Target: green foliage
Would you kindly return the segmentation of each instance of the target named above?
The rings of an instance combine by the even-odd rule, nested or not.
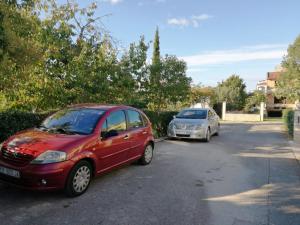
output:
[[[217,103],[216,89],[212,87],[207,86],[207,87],[199,85],[191,87],[190,98],[189,100],[191,104],[202,103],[208,103],[213,106],[213,105]]]
[[[5,140],[10,136],[14,134],[19,131],[37,126],[50,114],[49,112],[45,113],[32,113],[20,111],[11,111],[10,110],[6,111],[0,112],[0,142],[4,141]]]
[[[175,57],[166,56],[164,60],[160,58],[159,33],[157,28],[154,42],[153,63],[149,66],[147,59],[149,47],[142,36],[138,43],[132,43],[127,51],[122,55],[107,31],[101,25],[101,17],[94,16],[97,6],[94,2],[88,8],[80,8],[76,2],[69,1],[65,4],[59,4],[54,0],[25,0],[21,1],[8,1],[0,2],[0,110],[13,109],[23,110],[32,112],[50,110],[54,108],[60,108],[70,104],[87,102],[125,104],[137,106],[144,108],[148,107],[159,110],[168,108],[168,105],[177,103],[184,100],[189,88],[190,79],[186,75],[186,64]]]
[[[167,134],[168,125],[173,118],[173,116],[178,114],[178,112],[174,111],[165,111],[161,112],[153,111],[146,110],[145,113],[151,121],[154,134],[154,135],[156,138],[166,136]]]
[[[246,112],[250,112],[251,111],[253,107],[260,107],[260,103],[266,101],[266,96],[264,92],[257,90],[255,91],[248,96],[246,100],[246,104],[244,109]]]
[[[284,97],[292,101],[300,100],[300,36],[298,36],[298,37],[293,44],[289,46],[287,55],[284,59],[282,63],[283,68],[284,67],[285,71],[277,83],[276,92],[276,94],[279,98]]]
[[[218,102],[226,101],[228,110],[240,110],[244,108],[246,97],[247,96],[246,91],[246,86],[242,78],[241,78],[237,75],[233,75],[221,83],[219,83],[216,89],[217,96],[218,100]]]
[[[286,130],[289,136],[289,137],[293,138],[294,128],[294,111],[291,109],[287,109],[283,110],[283,118]]]
[[[160,63],[160,42],[159,31],[157,27],[155,34],[155,36],[153,46],[153,50],[152,65],[157,65],[157,67]]]
[[[148,107],[152,110],[159,111],[166,109],[169,104],[174,104],[188,100],[190,91],[191,78],[187,77],[186,73],[187,67],[186,63],[175,56],[166,56],[160,60],[159,72],[158,73],[156,65],[152,65],[150,69],[151,71],[151,76],[149,86],[149,94],[150,98]]]

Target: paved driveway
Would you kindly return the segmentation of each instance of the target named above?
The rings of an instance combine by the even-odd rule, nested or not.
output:
[[[84,225],[138,225],[151,224],[174,225],[178,224],[187,225],[201,224],[206,225],[273,225],[300,224],[300,168],[292,153],[284,135],[280,131],[282,125],[274,123],[265,123],[261,124],[224,124],[222,128],[220,137],[214,137],[210,144],[193,141],[166,141],[157,144],[155,158],[152,164],[146,167],[131,165],[103,176],[95,180],[86,194],[74,199],[66,198],[60,193],[35,193],[7,187],[0,185],[0,224],[51,225],[61,224]]]

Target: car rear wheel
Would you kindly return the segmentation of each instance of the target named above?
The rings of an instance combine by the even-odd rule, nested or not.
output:
[[[206,134],[206,136],[204,140],[206,141],[204,142],[209,142],[211,138],[211,133],[210,128],[208,128]]]
[[[150,144],[148,144],[145,148],[143,155],[140,160],[139,159],[140,164],[145,165],[147,165],[151,163],[153,156],[153,146]]]
[[[65,187],[65,191],[66,195],[70,197],[74,197],[78,196],[82,194],[88,189],[92,176],[92,167],[90,163],[86,161],[83,160],[76,164],[75,166],[71,171],[68,177],[67,182]]]

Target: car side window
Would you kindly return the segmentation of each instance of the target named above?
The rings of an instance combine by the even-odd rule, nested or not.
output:
[[[144,114],[141,114],[143,120],[144,126],[144,127],[148,126],[148,122],[149,124],[148,120]]]
[[[133,129],[137,128],[144,127],[144,124],[143,119],[140,113],[136,111],[132,110],[127,110],[128,120],[128,127],[129,129]]]
[[[125,131],[127,128],[126,123],[126,119],[124,111],[115,111],[117,112],[113,112],[107,117],[106,121],[107,127],[106,131],[109,132],[113,131],[120,132]]]
[[[214,114],[213,115],[212,111],[209,110],[208,115],[209,118],[213,118]]]

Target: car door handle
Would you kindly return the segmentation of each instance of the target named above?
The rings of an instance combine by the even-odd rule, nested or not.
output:
[[[126,134],[123,139],[126,140],[130,139],[129,138],[128,134],[127,136]]]
[[[147,134],[148,132],[147,131],[143,131],[142,134]]]

